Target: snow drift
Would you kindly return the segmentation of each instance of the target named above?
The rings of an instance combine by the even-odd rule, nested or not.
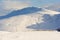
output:
[[[7,32],[6,32],[2,31],[4,32],[0,32],[0,40],[60,40],[60,33],[59,32],[55,32],[55,31],[53,32],[49,31],[51,32],[47,31],[43,31],[37,32],[39,31],[33,32],[13,32],[15,33],[11,32],[13,33]]]

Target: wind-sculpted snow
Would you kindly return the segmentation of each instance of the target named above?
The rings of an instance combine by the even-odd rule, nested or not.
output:
[[[45,21],[41,23],[37,23],[27,27],[28,28],[36,30],[55,30],[59,28],[60,28],[60,14],[55,14],[57,15],[52,16],[48,14],[44,14],[43,17],[43,21]]]

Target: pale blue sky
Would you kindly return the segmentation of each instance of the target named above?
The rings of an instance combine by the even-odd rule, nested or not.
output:
[[[53,4],[58,3],[60,2],[60,0],[21,0],[22,2],[25,1],[23,2],[28,2],[33,6],[42,6],[49,5]]]
[[[49,5],[53,4],[58,3],[60,2],[60,0],[0,0],[0,4],[2,1],[19,1],[17,2],[21,1],[20,2],[28,3],[32,6],[42,6]]]

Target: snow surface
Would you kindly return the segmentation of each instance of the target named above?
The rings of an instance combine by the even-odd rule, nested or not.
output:
[[[8,32],[0,31],[0,40],[60,40],[60,32],[52,31],[36,31],[24,32]]]
[[[0,21],[0,40],[60,40],[60,32],[54,31],[56,30],[52,31],[51,30],[49,31],[36,31],[33,29],[29,29],[26,27],[31,26],[33,28],[32,24],[33,25],[39,24],[38,26],[36,26],[36,27],[40,28],[38,27],[40,24],[39,23],[45,22],[41,19],[43,19],[43,15],[47,14],[53,16],[56,14],[59,14],[59,12],[52,11],[50,10],[44,9],[44,10],[36,13],[23,15],[15,16],[7,19],[1,20]],[[49,25],[47,26],[49,27],[50,26],[52,28],[51,26],[52,26],[54,25]],[[45,25],[42,27],[45,28],[47,27],[44,27]],[[51,22],[47,23],[48,24],[51,24],[49,23]],[[49,18],[48,22],[50,20]],[[53,29],[54,28],[56,27],[53,27]],[[48,17],[49,17],[49,16],[48,15]],[[34,26],[34,27],[35,27],[35,26]]]

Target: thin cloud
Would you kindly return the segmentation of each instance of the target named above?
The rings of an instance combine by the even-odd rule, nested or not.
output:
[[[24,8],[29,6],[29,3],[18,1],[12,1],[8,0],[10,1],[5,0],[7,1],[1,1],[0,4],[0,16],[3,15],[5,15],[7,13],[13,11],[11,10],[16,10]]]
[[[4,1],[2,5],[3,5],[5,9],[19,9],[29,6],[29,5],[30,4],[21,2],[15,1]]]

